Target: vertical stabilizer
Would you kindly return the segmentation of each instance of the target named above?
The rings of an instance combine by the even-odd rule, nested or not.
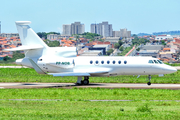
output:
[[[29,21],[16,21],[15,24],[16,22],[17,29],[21,40],[22,46],[18,48],[20,49],[24,48],[28,48],[30,50],[24,49],[25,57],[33,58],[37,58],[41,56],[42,56],[44,50],[48,48],[48,47],[44,42],[32,29],[32,28],[28,25],[32,23]]]
[[[48,47],[37,34],[33,31],[29,25],[30,24],[32,23],[29,21],[17,21],[15,22],[17,27],[17,28],[21,41],[22,45],[29,46],[44,46],[42,47],[46,48]]]

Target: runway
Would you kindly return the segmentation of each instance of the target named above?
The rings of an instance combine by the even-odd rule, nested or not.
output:
[[[17,89],[21,89],[26,88],[24,89],[35,88],[59,88],[70,89],[75,87],[78,88],[106,88],[110,89],[121,88],[140,89],[169,89],[176,90],[180,89],[180,84],[153,84],[153,82],[151,86],[149,86],[145,83],[137,84],[132,84],[128,83],[130,84],[120,83],[91,83],[88,85],[77,85],[73,83],[0,83],[0,88],[3,89],[10,89],[14,88]]]

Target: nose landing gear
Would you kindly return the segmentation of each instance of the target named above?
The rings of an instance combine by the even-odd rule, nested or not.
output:
[[[150,86],[151,84],[151,75],[148,75],[149,82],[146,84]]]

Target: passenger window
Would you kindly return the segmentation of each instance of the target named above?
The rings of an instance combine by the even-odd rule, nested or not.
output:
[[[101,61],[101,64],[104,64],[104,61]]]
[[[107,64],[111,63],[109,62],[111,61],[107,61]]]
[[[94,62],[91,60],[90,63],[91,64]]]
[[[121,64],[121,61],[118,61],[119,64]]]
[[[159,63],[155,60],[153,61],[157,64]]]
[[[96,64],[98,64],[98,61],[96,61]]]
[[[163,62],[159,60],[156,60],[161,64],[163,64]]]
[[[150,59],[148,63],[155,63],[151,60]]]
[[[124,64],[127,64],[127,61],[124,61]]]
[[[115,61],[113,61],[113,64],[115,64]]]

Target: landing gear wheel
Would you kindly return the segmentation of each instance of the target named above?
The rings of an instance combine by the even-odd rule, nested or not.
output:
[[[146,84],[150,86],[151,84],[151,82],[149,82]]]
[[[79,85],[83,85],[84,83],[83,79],[82,81],[81,79],[81,84]]]
[[[86,78],[83,82],[84,85],[88,85],[89,84],[89,80],[87,79]]]
[[[150,86],[151,84],[151,75],[149,75],[148,78],[149,78],[149,82],[146,84]]]

